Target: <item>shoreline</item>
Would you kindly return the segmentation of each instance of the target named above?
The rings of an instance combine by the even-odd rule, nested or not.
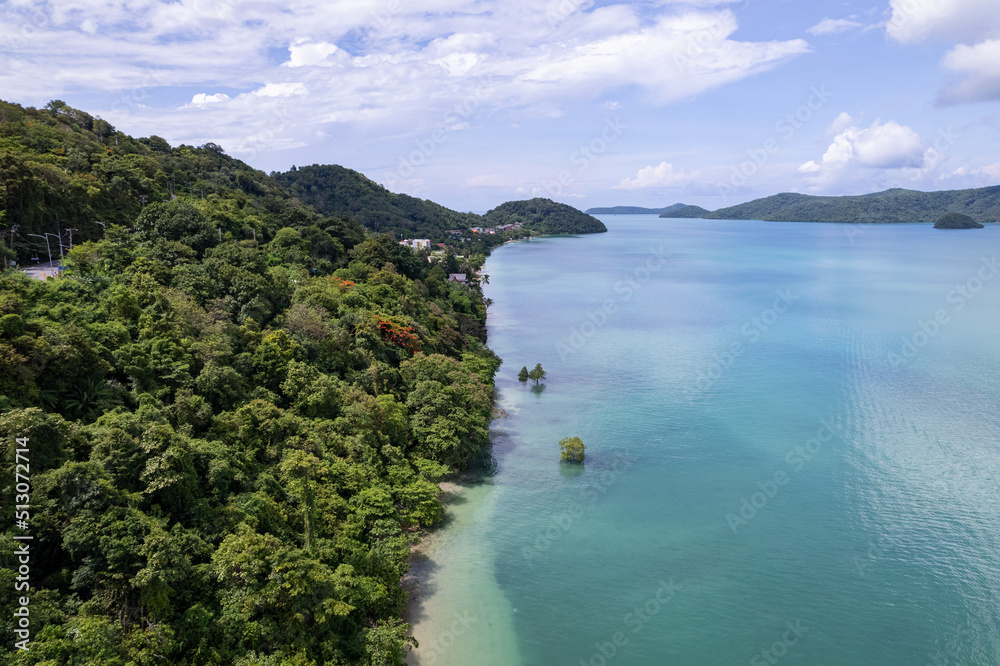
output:
[[[420,541],[410,548],[409,569],[400,582],[408,597],[401,619],[411,626],[409,633],[420,645],[408,651],[405,662],[410,666],[437,666],[440,658],[446,654],[453,656],[464,651],[470,655],[490,653],[513,645],[512,612],[503,613],[504,603],[493,571],[493,555],[477,531],[488,529],[499,489],[480,475],[463,470],[448,475],[437,484],[446,518],[438,525],[420,533]],[[494,429],[499,420],[493,417],[490,422],[489,447],[494,450],[504,435]],[[508,240],[490,249],[487,259],[498,249],[506,245],[530,240],[533,236]],[[459,622],[460,635],[455,630],[456,618],[468,619],[470,612],[474,623],[471,628]],[[498,389],[494,383],[493,409],[500,408],[502,402]],[[488,623],[488,632],[478,619],[484,615],[494,615]],[[499,598],[492,606],[482,602],[493,594]],[[485,263],[480,272],[487,272]],[[487,313],[487,328],[491,320]]]
[[[420,637],[416,635],[418,626],[427,622],[422,616],[425,611],[424,606],[429,598],[431,581],[434,566],[433,553],[449,521],[446,516],[445,522],[438,526],[420,533],[420,542],[410,547],[409,569],[399,583],[407,595],[407,600],[402,616],[403,621],[410,625],[410,634],[420,642]],[[438,485],[441,490],[442,502],[447,516],[451,504],[462,494],[464,487],[453,481],[441,481]],[[407,651],[406,664],[418,665],[421,649]]]

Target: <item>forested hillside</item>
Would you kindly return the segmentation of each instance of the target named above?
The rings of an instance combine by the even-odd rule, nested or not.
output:
[[[711,215],[709,211],[699,206],[693,205],[689,205],[659,214],[661,218],[705,218]]]
[[[674,211],[686,207],[686,204],[678,203],[670,206],[659,208],[647,208],[631,206],[625,206],[603,207],[591,208],[585,211],[588,215],[643,215],[660,214]]]
[[[447,240],[447,230],[466,230],[479,224],[479,216],[471,213],[459,213],[433,202],[390,192],[358,172],[336,165],[313,165],[274,175],[275,179],[300,200],[325,215],[349,216],[371,230],[396,236],[431,238],[435,240]]]
[[[484,223],[490,226],[496,226],[512,224],[520,224],[538,234],[545,235],[602,233],[608,231],[605,225],[597,219],[570,206],[554,202],[548,199],[536,198],[532,200],[508,202],[493,209],[483,216]]]
[[[982,223],[1000,222],[1000,186],[979,189],[927,192],[898,189],[858,196],[813,196],[794,193],[785,193],[714,211],[697,214],[697,210],[681,210],[664,213],[660,217],[701,217],[707,219],[743,219],[773,221],[864,223],[933,223],[947,213],[963,213]]]
[[[40,249],[27,233],[65,233],[67,224],[77,227],[62,277],[42,282],[11,268],[0,273],[0,437],[3,451],[3,554],[0,558],[1,604],[14,608],[15,535],[30,535],[30,651],[14,650],[15,617],[3,615],[2,664],[365,665],[402,664],[410,638],[400,618],[406,598],[400,585],[417,532],[442,520],[437,480],[487,450],[497,358],[485,345],[486,305],[475,279],[469,285],[447,282],[444,264],[430,264],[388,237],[368,235],[354,219],[322,216],[289,196],[274,180],[225,155],[215,146],[171,148],[157,138],[133,140],[79,111],[55,103],[46,110],[0,107],[0,180],[6,238],[23,261]],[[16,438],[28,438],[31,516],[25,529],[14,524]],[[456,267],[472,274],[482,257]]]
[[[390,192],[359,173],[336,165],[314,165],[275,175],[276,180],[287,187],[297,197],[323,214],[353,217],[369,228],[399,238],[427,238],[434,242],[447,242],[468,253],[488,253],[490,249],[510,240],[534,235],[598,233],[607,231],[606,227],[596,219],[570,206],[543,199],[505,203],[482,216],[471,213],[458,213],[432,202]],[[501,231],[493,234],[469,233],[469,229],[484,227],[493,228],[509,224],[520,224],[521,228]],[[453,235],[448,231],[461,231]]]

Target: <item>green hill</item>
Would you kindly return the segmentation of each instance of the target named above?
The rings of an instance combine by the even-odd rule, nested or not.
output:
[[[660,208],[646,208],[630,206],[622,206],[598,208],[592,208],[585,211],[589,215],[649,215],[667,213],[685,207],[685,204],[678,203],[671,206]]]
[[[483,215],[483,224],[492,227],[510,224],[521,224],[532,232],[542,235],[577,234],[602,233],[607,231],[606,226],[597,219],[570,206],[554,202],[548,199],[537,198],[529,200],[505,203]]]
[[[973,229],[984,228],[984,225],[976,221],[969,216],[959,213],[948,213],[940,218],[934,225],[934,229]]]
[[[171,147],[161,137],[132,138],[104,121],[55,100],[42,110],[0,102],[0,225],[6,229],[8,245],[12,228],[16,226],[15,243],[21,258],[45,248],[45,243],[29,234],[57,233],[68,246],[68,229],[73,229],[74,243],[99,238],[110,225],[130,225],[147,205],[168,200],[199,200],[218,228],[236,238],[250,237],[255,233],[268,236],[287,224],[320,219],[314,212],[290,198],[280,185],[264,173],[224,154],[216,144]]]
[[[287,172],[274,174],[275,180],[288,189],[290,193],[322,214],[349,217],[372,231],[400,236],[429,238],[436,241],[446,240],[448,230],[467,229],[480,224],[479,216],[472,213],[459,213],[433,202],[391,192],[356,171],[335,165],[313,165],[294,169]]]
[[[334,165],[313,165],[274,175],[277,182],[287,187],[297,198],[323,214],[350,217],[373,231],[390,234],[397,238],[426,238],[436,243],[447,242],[472,252],[484,252],[511,239],[534,234],[564,234],[593,233],[607,230],[601,222],[569,206],[541,199],[505,204],[484,216],[453,211],[433,202],[391,192],[355,171]],[[466,232],[475,227],[493,227],[521,222],[525,228],[495,234],[475,235],[464,233],[457,238],[448,231]]]
[[[976,189],[932,192],[923,192],[901,189],[893,189],[878,193],[858,196],[814,196],[792,193],[785,193],[714,211],[701,216],[708,219],[744,219],[774,221],[861,223],[934,223],[945,214],[954,212],[968,215],[980,222],[1000,222],[1000,186]]]
[[[2,493],[25,510],[31,542],[13,541],[26,533],[5,510],[0,525],[6,544],[30,543],[30,652],[18,651],[10,639],[0,648],[0,664],[342,664],[402,664],[412,640],[402,619],[411,545],[445,516],[437,484],[443,475],[488,453],[497,357],[485,346],[486,305],[475,275],[483,257],[432,264],[387,236],[367,234],[355,220],[320,214],[290,195],[277,181],[208,145],[171,147],[160,138],[132,138],[86,113],[55,103],[41,110],[0,103],[0,208],[4,254],[26,261],[44,249],[44,233],[67,245],[62,276],[41,282],[12,267],[0,271],[0,435]],[[17,562],[9,556],[0,560],[4,606],[12,609]],[[16,636],[17,618],[9,611],[0,621],[5,636]],[[15,473],[30,466],[30,492],[15,487]],[[469,284],[447,281],[447,272],[469,272]]]
[[[689,205],[664,213],[659,216],[662,218],[706,218],[710,213],[708,210],[698,206],[692,205]]]

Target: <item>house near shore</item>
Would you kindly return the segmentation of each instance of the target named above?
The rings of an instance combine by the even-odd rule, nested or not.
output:
[[[416,250],[429,249],[431,245],[431,241],[428,239],[407,239],[399,242],[399,244]]]
[[[448,281],[453,282],[457,282],[463,284],[467,284],[467,273],[458,273],[454,274],[448,274]]]

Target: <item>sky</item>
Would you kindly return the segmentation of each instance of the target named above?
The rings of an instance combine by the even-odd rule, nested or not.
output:
[[[896,187],[929,191],[1000,185],[1000,3],[995,0],[648,0],[640,2],[569,0],[6,0],[0,3],[0,99],[34,107],[56,98],[107,120],[131,136],[160,135],[173,145],[218,143],[230,154],[267,173],[312,164],[339,164],[359,171],[391,190],[433,200],[458,210],[484,212],[506,201],[542,196],[583,208],[614,205],[660,207],[680,202],[715,209],[782,192],[861,194]]]

